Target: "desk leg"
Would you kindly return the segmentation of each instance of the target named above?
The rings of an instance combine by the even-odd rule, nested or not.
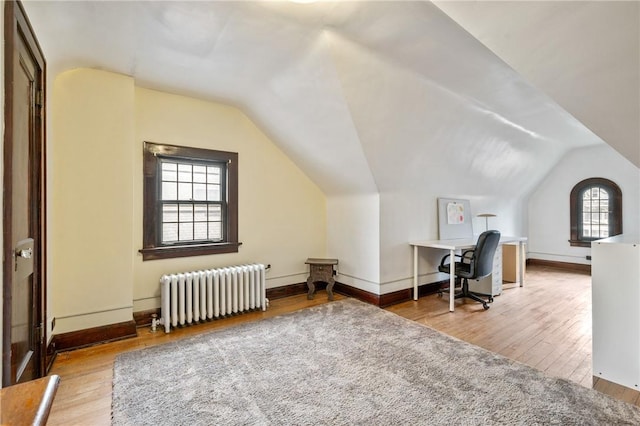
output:
[[[449,298],[449,311],[454,313],[455,291],[455,250],[451,249],[450,252],[450,275]]]
[[[520,288],[524,286],[524,280],[526,263],[525,254],[525,243],[521,241],[520,241],[518,245],[519,255],[519,261],[520,259],[518,278],[520,284]]]
[[[413,259],[413,278],[414,292],[414,296],[413,298],[416,302],[418,299],[418,245],[414,246]]]

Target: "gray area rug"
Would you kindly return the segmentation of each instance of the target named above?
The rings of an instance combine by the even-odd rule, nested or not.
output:
[[[112,419],[114,425],[413,425],[482,425],[493,424],[516,425],[585,425],[640,424],[640,409],[565,380],[550,378],[533,369],[362,302],[346,299],[258,322],[245,324],[118,356],[114,368]]]

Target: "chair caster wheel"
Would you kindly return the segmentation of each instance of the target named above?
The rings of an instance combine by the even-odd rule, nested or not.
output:
[[[488,303],[493,303],[494,299],[494,298],[490,296],[488,299]]]
[[[437,294],[439,298],[442,298],[443,297],[443,293],[442,291],[438,291]]]
[[[486,303],[484,303],[483,306],[484,310],[487,310],[491,307]]]

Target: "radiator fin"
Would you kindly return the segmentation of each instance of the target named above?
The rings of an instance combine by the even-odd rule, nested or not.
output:
[[[164,325],[166,334],[173,327],[189,325],[200,321],[209,320],[257,309],[266,310],[265,264],[248,264],[205,270],[163,275],[160,280],[161,290],[161,318],[160,323]]]

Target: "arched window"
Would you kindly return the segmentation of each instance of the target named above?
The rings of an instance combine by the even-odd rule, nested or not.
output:
[[[589,178],[578,183],[571,192],[570,199],[571,233],[570,246],[590,247],[591,241],[616,235],[622,234],[622,193],[618,185],[608,179],[600,178]]]

